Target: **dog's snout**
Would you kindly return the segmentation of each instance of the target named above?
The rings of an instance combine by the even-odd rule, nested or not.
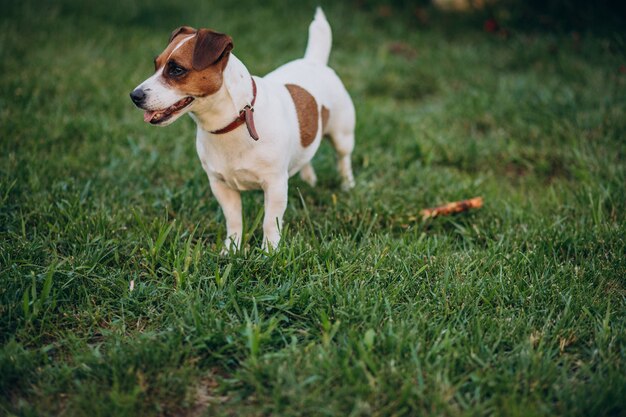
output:
[[[137,105],[138,105],[142,104],[145,100],[146,96],[146,94],[143,89],[139,88],[137,88],[130,93],[130,97],[133,102]]]

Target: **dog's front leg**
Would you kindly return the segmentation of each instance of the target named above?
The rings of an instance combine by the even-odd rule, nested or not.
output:
[[[286,175],[283,177],[276,178],[265,183],[263,187],[264,193],[264,202],[265,212],[263,224],[264,237],[263,240],[263,250],[276,249],[280,240],[280,234],[282,227],[282,219],[287,206],[288,192],[288,176]]]
[[[221,254],[227,254],[231,248],[235,250],[240,249],[242,234],[243,234],[242,223],[242,208],[240,192],[229,187],[221,180],[209,177],[211,189],[222,209],[226,220],[227,235]]]

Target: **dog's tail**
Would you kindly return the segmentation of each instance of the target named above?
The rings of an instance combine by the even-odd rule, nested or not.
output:
[[[327,65],[331,48],[332,40],[332,34],[330,26],[321,7],[317,7],[314,19],[309,26],[309,37],[304,58],[323,65]]]

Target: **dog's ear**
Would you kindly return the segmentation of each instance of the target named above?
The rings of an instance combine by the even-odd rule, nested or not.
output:
[[[170,36],[168,42],[168,44],[172,42],[178,35],[183,34],[190,34],[195,33],[198,31],[197,30],[191,27],[187,26],[181,26],[173,31]]]
[[[193,55],[192,65],[195,70],[202,70],[219,61],[225,57],[232,50],[233,46],[231,37],[225,34],[219,33],[206,29],[201,29],[197,32],[195,47]]]

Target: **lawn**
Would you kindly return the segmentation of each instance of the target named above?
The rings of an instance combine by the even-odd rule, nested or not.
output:
[[[506,36],[484,31],[482,18],[432,14],[425,24],[401,8],[368,6],[371,2],[322,2],[335,35],[330,62],[345,82],[357,108],[357,144],[353,160],[357,188],[342,193],[330,144],[324,143],[314,161],[320,182],[314,189],[296,177],[291,180],[282,248],[269,256],[261,252],[262,193],[252,192],[243,195],[247,252],[219,257],[225,230],[224,220],[195,152],[195,124],[187,117],[162,130],[145,124],[127,94],[153,71],[153,57],[164,48],[170,31],[181,24],[218,29],[234,37],[234,53],[257,75],[302,55],[316,2],[172,0],[118,2],[26,0],[3,5],[0,27],[0,415],[39,416],[485,416],[626,416],[626,37],[621,33],[510,28]],[[419,209],[475,196],[485,198],[482,210],[422,222]]]

